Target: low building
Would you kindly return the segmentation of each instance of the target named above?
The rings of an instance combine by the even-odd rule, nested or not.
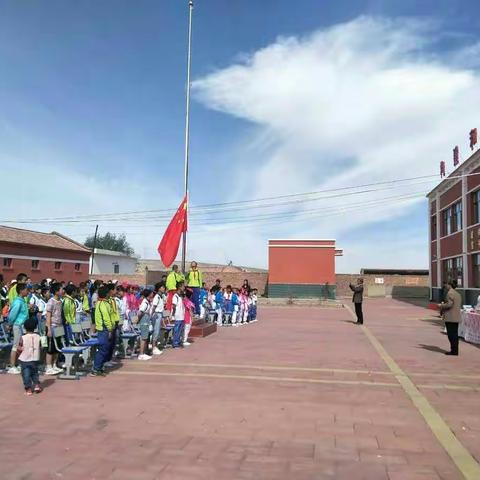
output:
[[[336,298],[335,257],[343,255],[343,251],[337,248],[335,240],[304,240],[291,239],[287,240],[268,240],[269,260],[268,297],[277,297],[316,298],[314,297]]]
[[[475,303],[480,291],[480,150],[477,150],[427,195],[428,199],[430,273],[430,284],[432,300],[439,302],[441,298],[442,283],[454,278],[458,283],[459,290],[463,295],[463,301],[469,304]]]
[[[95,248],[90,260],[90,270],[91,274],[101,275],[104,274],[129,275],[135,274],[137,267],[138,259],[125,253],[117,251]]]
[[[6,281],[12,280],[20,273],[24,273],[31,278],[33,282],[38,282],[45,278],[49,278],[64,281],[72,281],[77,284],[88,279],[89,267],[90,249],[71,239],[56,232],[46,233],[3,226],[0,226],[0,261],[1,271]]]

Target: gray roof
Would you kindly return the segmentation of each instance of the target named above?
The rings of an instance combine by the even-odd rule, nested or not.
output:
[[[106,255],[113,256],[130,258],[136,260],[137,260],[137,257],[131,256],[123,252],[109,250],[96,248],[94,250],[95,255]]]

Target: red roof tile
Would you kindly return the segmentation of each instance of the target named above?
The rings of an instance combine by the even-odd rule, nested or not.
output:
[[[22,229],[4,226],[0,226],[0,242],[7,242],[28,245],[41,246],[66,250],[75,251],[89,252],[90,249],[71,239],[56,232],[46,233]]]

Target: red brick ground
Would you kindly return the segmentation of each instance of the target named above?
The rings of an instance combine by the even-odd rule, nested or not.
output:
[[[54,380],[39,397],[24,398],[19,376],[1,376],[0,419],[0,479],[112,479],[139,480],[168,479],[315,480],[326,479],[367,480],[453,480],[463,478],[360,328],[352,324],[349,312],[343,309],[296,308],[263,308],[258,323],[237,329],[222,329],[213,336],[200,340],[184,351],[170,351],[150,362],[126,361],[122,368],[104,378],[85,378],[78,382]],[[480,351],[476,346],[461,343],[461,356],[453,359],[433,350],[447,347],[447,339],[433,322],[432,311],[391,300],[369,300],[366,306],[366,324],[395,360],[405,370],[471,453],[480,459],[480,420],[479,409]]]

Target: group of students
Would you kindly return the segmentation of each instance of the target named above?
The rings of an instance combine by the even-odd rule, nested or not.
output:
[[[97,342],[91,376],[106,376],[106,368],[116,366],[115,354],[121,347],[124,334],[135,333],[132,339],[139,338],[138,361],[148,361],[155,355],[160,355],[170,341],[173,348],[181,348],[190,345],[188,338],[194,317],[215,321],[220,325],[228,323],[235,326],[256,321],[256,309],[257,293],[246,281],[240,290],[229,286],[222,288],[219,279],[209,291],[199,275],[196,280],[201,286],[187,286],[189,273],[186,280],[175,268],[151,289],[142,289],[137,285],[117,284],[98,280],[77,285],[48,279],[34,285],[26,274],[19,274],[7,288],[0,274],[0,300],[5,328],[12,344],[8,374],[22,374],[26,395],[41,392],[38,371],[42,350],[46,350],[46,375],[58,375],[64,371],[58,364],[59,347],[54,337],[55,327],[63,327],[66,346],[74,339],[72,325],[91,318],[91,333],[96,336]],[[137,346],[135,341],[129,347],[133,352]]]

